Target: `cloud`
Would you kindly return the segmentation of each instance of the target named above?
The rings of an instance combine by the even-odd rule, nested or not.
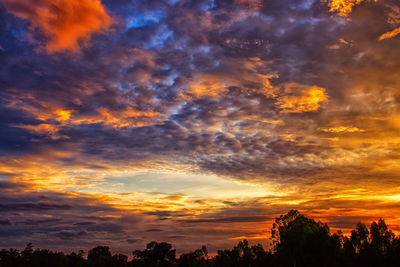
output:
[[[18,0],[6,0],[4,2],[8,10],[15,15],[19,17],[27,20],[35,27],[39,28],[49,39],[46,45],[46,50],[51,53],[52,52],[67,50],[75,51],[79,49],[80,43],[84,42],[88,42],[92,34],[96,33],[103,32],[109,28],[112,22],[111,18],[102,4],[100,0],[59,0],[55,1],[45,0],[24,1]]]
[[[330,7],[330,11],[333,12],[337,12],[339,16],[347,17],[352,11],[354,7],[355,6],[361,4],[362,2],[373,1],[377,2],[379,0],[324,0],[327,1]]]
[[[389,32],[382,34],[379,38],[380,41],[387,39],[393,38],[394,37],[398,35],[399,33],[400,35],[400,27],[398,28],[397,28]]]
[[[61,138],[57,135],[58,130],[59,130],[57,126],[55,125],[43,123],[44,124],[32,125],[19,125],[21,124],[13,125],[13,127],[15,127],[25,129],[37,134],[42,135],[46,135],[50,136],[55,139]]]
[[[357,128],[358,127],[344,126],[339,126],[339,127],[321,128],[318,130],[325,132],[336,133],[349,132],[347,133],[360,132],[364,132],[365,130]]]
[[[70,206],[66,204],[60,204],[43,202],[40,202],[36,203],[22,203],[2,204],[0,206],[0,210],[1,212],[8,211],[16,211],[35,210],[46,210],[59,209],[66,210],[71,209],[71,206]]]
[[[324,0],[328,2],[329,7],[330,5],[330,11],[335,12],[340,16],[344,17],[348,17],[352,12],[354,6],[358,5],[364,2],[378,2],[378,0]],[[385,4],[386,14],[387,12],[387,19],[386,17],[387,22],[393,26],[397,26],[399,23],[399,7],[394,4],[392,4],[388,1],[389,3]],[[400,27],[393,30],[380,35],[378,39],[380,41],[387,39],[390,39],[396,36],[400,33]]]
[[[202,74],[198,75],[192,79],[192,82],[188,83],[188,89],[184,93],[183,98],[191,99],[192,98],[201,98],[206,96],[211,97],[218,97],[219,95],[227,90],[224,85],[225,82],[217,76],[215,76]]]
[[[57,222],[59,222],[63,220],[60,218],[44,218],[46,219],[42,219],[34,220],[30,219],[23,221],[19,221],[14,224],[25,225],[32,225],[30,226],[45,224]]]
[[[268,96],[271,96],[277,99],[277,104],[280,108],[282,113],[296,113],[316,111],[320,108],[320,103],[329,100],[325,92],[325,89],[317,86],[309,86],[293,83],[288,83],[283,85],[281,90],[277,89],[273,89],[272,92],[268,92]]]
[[[11,225],[12,225],[11,221],[7,218],[3,219],[0,219],[0,225],[4,226]]]
[[[271,220],[271,218],[267,216],[256,216],[252,217],[230,217],[226,218],[208,219],[203,219],[190,221],[186,221],[186,223],[211,223],[209,222],[216,223],[234,223],[253,222],[258,222],[262,221]]]
[[[121,107],[113,110],[102,107],[94,110],[93,114],[82,115],[59,107],[52,106],[46,103],[23,97],[16,97],[12,102],[7,105],[8,107],[21,109],[28,113],[36,119],[35,125],[23,124],[14,124],[10,126],[25,129],[39,135],[49,136],[53,139],[68,138],[59,134],[63,127],[67,125],[69,126],[87,124],[101,124],[112,128],[141,127],[153,124],[165,117],[165,115],[154,111],[143,111],[131,106],[128,104],[121,103]],[[36,124],[39,120],[41,123]]]
[[[147,229],[146,232],[160,232],[163,230],[159,229]]]
[[[263,1],[261,0],[235,0],[234,3],[234,4],[239,6],[243,8],[247,8],[252,10],[256,10],[260,9],[263,5]]]
[[[81,231],[77,232],[73,231],[62,231],[55,234],[56,236],[63,240],[74,240],[76,238],[83,238],[81,237],[85,236],[89,234],[85,231]]]

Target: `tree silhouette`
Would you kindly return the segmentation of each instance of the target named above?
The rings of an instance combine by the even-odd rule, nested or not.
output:
[[[369,232],[365,224],[358,222],[355,230],[352,230],[350,240],[352,241],[351,242],[358,253],[363,250],[365,250],[368,245],[368,242]]]
[[[379,254],[383,255],[386,254],[393,241],[394,237],[394,234],[390,231],[389,230],[385,222],[385,221],[380,218],[378,222],[379,223],[374,222],[372,223],[370,228],[371,238],[371,245],[375,251]]]
[[[18,250],[11,248],[8,250],[6,250],[4,249],[0,251],[0,266],[4,267],[9,266],[13,266],[18,267],[23,266],[22,258]]]
[[[338,257],[341,245],[337,236],[331,236],[329,232],[329,227],[325,224],[313,220],[306,217],[296,210],[291,210],[286,215],[282,215],[275,219],[272,230],[272,234],[275,244],[275,250],[280,262],[286,266],[292,266],[296,267],[305,266],[334,266],[338,261]]]
[[[88,251],[88,264],[89,266],[98,267],[112,267],[127,266],[127,256],[120,254],[116,254],[112,256],[108,246],[98,246]]]
[[[196,249],[195,251],[183,254],[179,257],[179,266],[182,267],[200,267],[207,266],[207,260],[208,252],[206,246],[202,246],[202,248],[200,249]]]
[[[171,266],[175,262],[176,256],[176,250],[172,249],[172,245],[168,243],[164,242],[158,243],[156,241],[152,241],[147,245],[145,250],[135,250],[133,253],[134,261],[138,264],[143,264],[143,266],[150,266],[154,267],[163,266]]]
[[[210,262],[213,262],[213,266],[230,267],[228,266],[243,267],[253,267],[264,266],[262,267],[272,266],[273,260],[273,255],[270,253],[265,251],[261,244],[254,245],[250,247],[247,240],[243,240],[238,243],[232,250],[224,249],[226,250],[219,250],[217,256]]]

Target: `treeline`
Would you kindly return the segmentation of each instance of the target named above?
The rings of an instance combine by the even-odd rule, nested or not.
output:
[[[147,267],[251,267],[281,267],[298,267],[363,266],[400,266],[400,236],[396,237],[388,227],[383,219],[372,223],[369,227],[359,222],[348,238],[340,233],[331,234],[328,225],[308,218],[295,210],[291,210],[286,214],[276,218],[272,230],[272,240],[274,244],[272,249],[266,251],[261,244],[250,246],[246,240],[241,241],[231,249],[219,250],[216,256],[210,257],[205,246],[194,251],[183,254],[178,257],[171,244],[163,242],[150,242],[144,250],[136,250],[132,252],[133,258],[130,262],[125,254],[112,254],[107,246],[98,246],[89,251],[86,259],[83,252],[66,254],[45,249],[33,249],[32,244],[28,244],[24,250],[20,251],[14,249],[0,250],[0,267],[7,267],[107,267],[126,267],[130,266]]]

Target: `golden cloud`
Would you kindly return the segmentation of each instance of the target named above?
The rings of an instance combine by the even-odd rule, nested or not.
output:
[[[347,17],[352,11],[354,6],[366,1],[370,1],[368,0],[328,0],[328,4],[330,7],[330,11],[333,12],[338,12],[336,13],[340,16]],[[377,0],[372,0],[375,2],[377,2]]]
[[[400,27],[395,29],[394,30],[381,35],[379,38],[380,41],[383,40],[392,38],[398,35],[399,33],[400,35]]]
[[[328,3],[331,12],[336,12],[339,16],[346,17],[352,12],[354,6],[367,1],[372,1],[376,2],[379,0],[330,0]],[[392,38],[400,34],[400,27],[397,28],[389,32],[383,34],[379,37],[379,41]],[[398,23],[398,19],[395,14],[394,16],[393,14],[394,12],[392,11],[389,16],[389,23],[393,24]],[[393,7],[387,6],[389,7],[393,9]]]
[[[188,83],[188,88],[181,97],[184,99],[201,98],[206,96],[217,97],[222,93],[226,91],[226,84],[222,78],[214,75],[208,74],[199,74],[194,77],[194,79]]]
[[[263,4],[262,0],[235,0],[234,3],[239,6],[247,8],[251,10],[256,10],[260,9],[263,5]]]
[[[136,110],[130,106],[125,109],[120,111],[113,111],[102,108],[98,110],[98,115],[87,117],[78,118],[71,120],[71,123],[76,124],[87,124],[102,123],[105,125],[110,126],[114,128],[135,127],[140,127],[152,124],[155,120],[164,116],[163,114],[157,112],[149,111],[142,111]]]
[[[320,108],[320,103],[329,100],[325,92],[325,89],[317,86],[310,86],[294,83],[287,83],[280,89],[276,88],[271,91],[268,96],[276,98],[277,102],[275,103],[281,108],[281,112],[286,113],[300,113],[305,112],[316,111]]]
[[[59,127],[56,125],[44,123],[43,124],[33,125],[25,125],[21,124],[13,125],[13,127],[22,128],[40,135],[47,135],[51,137],[53,139],[58,139],[60,136],[57,134],[59,130]]]
[[[258,73],[257,69],[261,64],[259,58],[252,58],[247,62],[240,62],[242,71],[240,75],[235,73],[224,73],[219,75],[207,74],[198,74],[188,81],[186,90],[181,93],[180,97],[184,100],[190,100],[197,99],[208,96],[208,97],[219,98],[223,93],[227,92],[227,89],[232,86],[241,87],[244,91],[261,93],[267,97],[276,99],[276,104],[281,108],[281,112],[286,113],[297,113],[315,111],[319,109],[320,103],[328,100],[325,89],[317,86],[312,86],[295,83],[286,83],[282,86],[275,86],[271,84],[271,80],[279,76],[275,74],[262,74]]]
[[[48,135],[53,139],[57,139],[61,137],[58,133],[61,127],[69,125],[92,124],[103,124],[103,125],[115,128],[134,127],[140,127],[150,125],[154,123],[158,120],[164,118],[165,114],[153,111],[142,111],[130,106],[126,106],[122,109],[118,110],[111,110],[104,108],[99,108],[96,114],[90,115],[82,115],[78,114],[72,110],[68,110],[48,103],[35,101],[32,97],[26,96],[28,97],[16,98],[8,105],[9,108],[18,108],[29,114],[36,119],[42,121],[43,123],[36,125],[16,124],[12,127],[22,128],[38,134]]]
[[[227,92],[229,87],[237,87],[242,89],[243,91],[257,93],[261,93],[269,97],[272,95],[269,95],[274,89],[271,83],[271,79],[279,77],[277,74],[266,74],[260,73],[260,69],[265,67],[260,58],[256,57],[241,59],[230,59],[225,62],[225,65],[220,68],[225,70],[216,74],[214,73],[200,73],[187,80],[184,92],[181,93],[180,97],[185,100],[192,100],[208,96],[216,98],[220,97],[223,93]],[[228,65],[234,65],[239,67],[233,71]]]
[[[109,28],[112,23],[112,19],[107,13],[100,0],[32,0],[28,1],[22,0],[5,0],[5,5],[8,10],[16,16],[27,20],[35,27],[43,31],[49,38],[46,48],[47,52],[52,52],[64,50],[70,50],[75,51],[79,49],[79,41],[87,42],[93,33],[103,32]]]
[[[339,126],[339,127],[321,128],[319,128],[320,131],[334,133],[345,133],[343,132],[350,133],[358,132],[362,132],[366,131],[364,129],[360,129],[356,127],[346,126]]]

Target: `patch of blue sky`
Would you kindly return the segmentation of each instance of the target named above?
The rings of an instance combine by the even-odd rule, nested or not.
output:
[[[164,16],[164,13],[160,10],[156,10],[154,11],[150,11],[141,13],[137,13],[135,14],[127,20],[127,24],[126,24],[128,29],[135,28],[140,28],[146,26],[150,24],[154,24],[159,23]]]
[[[118,90],[123,91],[124,89],[124,87],[121,82],[117,82],[117,86]]]
[[[303,2],[301,6],[304,10],[310,9],[312,6],[314,1],[312,0],[307,0]]]
[[[199,47],[199,50],[204,53],[209,53],[211,49],[211,47],[209,46],[203,45]]]
[[[258,12],[259,13],[255,13],[254,16],[263,20],[267,23],[272,23],[274,20],[275,19],[271,16]]]
[[[214,9],[216,7],[215,0],[212,0],[208,1],[208,3],[206,3],[202,6],[202,10],[205,11],[209,11],[207,10]]]
[[[179,1],[180,3],[180,0],[167,0],[167,3],[172,6],[176,5]]]
[[[286,29],[285,29],[282,28],[278,30],[278,34],[281,36],[282,36],[286,33]]]
[[[27,40],[25,29],[22,27],[13,27],[12,29],[11,27],[11,32],[13,36],[17,39],[22,40]]]
[[[149,42],[145,45],[144,46],[145,49],[150,49],[154,48],[159,49],[157,48],[162,48],[167,40],[173,37],[173,31],[169,30],[168,27],[164,26],[165,27],[160,27],[155,35],[151,38],[150,42]]]
[[[179,105],[174,106],[168,110],[170,115],[168,119],[173,121],[177,124],[182,127],[186,127],[180,123],[179,122],[179,121],[174,120],[173,117],[174,115],[178,115],[183,109],[187,104],[188,102],[186,101],[184,101],[178,104]]]
[[[172,86],[175,82],[175,79],[179,76],[176,74],[171,74],[173,75],[169,75],[163,82],[164,85],[168,86]]]

